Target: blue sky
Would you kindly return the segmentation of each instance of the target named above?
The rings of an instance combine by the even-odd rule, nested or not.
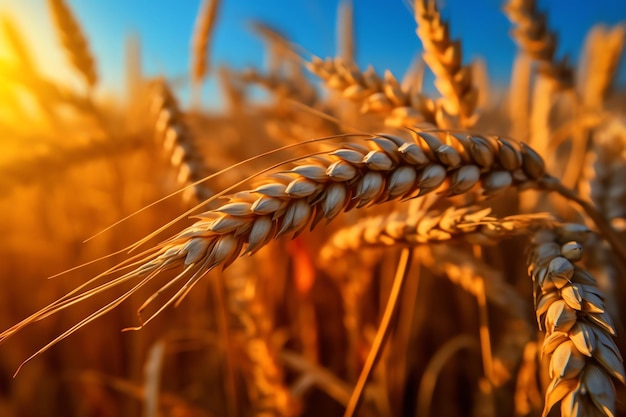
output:
[[[103,90],[123,94],[124,38],[131,32],[140,36],[142,47],[142,63],[145,74],[152,76],[162,74],[172,77],[184,76],[188,73],[190,41],[200,1],[122,0],[68,0],[81,23],[96,57]],[[337,0],[255,0],[223,0],[213,43],[212,58],[217,65],[227,63],[236,68],[263,65],[263,44],[254,36],[248,25],[251,20],[256,19],[273,26],[310,52],[323,57],[335,54],[335,25]],[[414,20],[404,0],[354,0],[358,63],[362,66],[372,63],[378,70],[389,68],[400,78],[421,46],[416,36]],[[445,16],[450,22],[453,36],[462,37],[465,62],[479,56],[486,59],[490,76],[499,84],[507,83],[515,48],[508,34],[511,24],[501,12],[502,1],[492,0],[474,1],[444,0],[439,2]],[[605,0],[592,3],[586,0],[539,0],[540,9],[548,11],[550,25],[559,35],[559,57],[567,52],[575,63],[586,32],[594,23],[603,22],[610,25],[626,21],[626,0]],[[29,44],[51,54],[57,40],[48,18],[45,0],[0,0],[0,11],[17,19],[22,30],[28,29]],[[213,79],[203,93],[203,103],[208,104],[214,101],[217,90]],[[623,68],[619,79],[622,86],[626,79]]]

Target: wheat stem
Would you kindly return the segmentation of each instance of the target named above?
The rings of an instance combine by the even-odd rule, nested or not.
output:
[[[609,243],[624,265],[626,263],[626,247],[613,228],[603,215],[598,212],[594,205],[585,200],[577,193],[573,190],[566,187],[554,177],[547,176],[540,181],[540,185],[546,189],[558,193],[567,199],[576,203],[582,208],[600,230],[602,235]]]
[[[376,335],[373,341],[365,363],[356,384],[344,413],[344,417],[353,417],[356,413],[362,399],[365,386],[375,367],[382,353],[382,348],[389,337],[393,328],[393,323],[398,313],[400,305],[399,301],[410,267],[412,260],[412,248],[404,248],[401,253],[396,272],[384,312],[378,327]]]

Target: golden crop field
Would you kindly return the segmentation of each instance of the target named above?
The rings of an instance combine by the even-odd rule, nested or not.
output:
[[[220,23],[220,0],[201,1],[193,31],[188,74],[147,75],[142,72],[140,38],[128,38],[122,99],[102,94],[99,58],[92,53],[89,30],[64,0],[47,0],[46,14],[55,27],[54,39],[74,80],[67,82],[50,77],[23,35],[34,28],[20,26],[8,14],[0,16],[4,50],[0,57],[0,231],[0,416],[172,417],[317,416],[626,416],[626,378],[621,351],[625,353],[626,191],[626,91],[617,82],[626,26],[597,23],[587,33],[577,65],[563,58],[550,18],[534,0],[510,0],[501,6],[510,23],[516,51],[508,86],[493,85],[483,62],[463,56],[463,37],[455,39],[440,2],[417,0],[410,7],[422,49],[404,75],[357,65],[356,53],[364,48],[354,36],[354,10],[366,4],[342,2],[338,9],[337,56],[317,57],[268,24],[258,21],[251,28],[264,43],[265,64],[240,70],[211,60],[215,25]],[[204,108],[201,91],[208,79],[218,80],[220,109]]]

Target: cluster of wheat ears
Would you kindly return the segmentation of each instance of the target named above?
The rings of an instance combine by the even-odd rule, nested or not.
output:
[[[160,416],[457,415],[580,416],[626,416],[624,310],[626,258],[626,96],[612,85],[626,36],[625,26],[591,28],[578,67],[556,57],[557,39],[534,0],[510,0],[504,5],[518,49],[505,106],[494,106],[483,65],[468,63],[434,0],[415,0],[412,8],[423,51],[403,78],[356,66],[351,3],[339,7],[340,55],[324,59],[310,55],[270,27],[258,22],[252,26],[267,46],[268,68],[241,71],[209,65],[210,40],[219,16],[219,0],[204,0],[198,12],[189,77],[193,104],[183,109],[166,77],[149,79],[140,72],[138,39],[128,41],[127,96],[122,104],[96,99],[97,69],[78,20],[63,0],[47,1],[69,63],[82,82],[67,87],[44,76],[11,18],[3,17],[2,29],[14,59],[0,61],[0,84],[4,105],[0,117],[7,156],[0,159],[4,240],[0,314],[0,412],[10,415],[133,415]],[[225,108],[216,113],[201,110],[199,92],[208,76],[219,77]],[[424,71],[431,71],[438,96],[424,92]],[[14,380],[8,375],[26,356],[28,364]],[[61,270],[67,275],[43,283],[38,280]],[[127,328],[132,310],[137,311],[138,326]],[[105,231],[83,245],[82,240],[110,224]],[[29,356],[43,336],[50,342]]]

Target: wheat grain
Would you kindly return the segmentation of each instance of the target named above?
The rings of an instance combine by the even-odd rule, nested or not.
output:
[[[613,321],[606,311],[603,297],[593,277],[584,269],[577,264],[582,254],[582,246],[579,242],[585,236],[578,226],[564,226],[553,231],[544,230],[535,234],[528,262],[534,285],[536,315],[540,326],[546,333],[541,353],[550,357],[550,374],[551,382],[547,390],[544,412],[544,417],[556,403],[561,402],[561,415],[566,416],[596,414],[610,416],[615,415],[615,390],[611,377],[624,384],[626,378],[621,355],[613,339],[615,332]]]
[[[336,404],[326,406],[315,391],[302,396],[314,384],[344,405],[361,394],[357,388],[350,399],[350,385],[362,363],[389,284],[387,273],[396,261],[389,251],[366,249],[371,245],[421,245],[415,252],[422,273],[444,276],[479,300],[481,348],[484,370],[460,356],[453,366],[443,366],[456,350],[477,347],[474,336],[456,336],[476,329],[474,302],[463,294],[459,304],[440,306],[455,296],[410,276],[413,287],[404,291],[398,327],[390,340],[386,366],[379,367],[366,396],[371,402],[361,415],[411,415],[418,378],[432,381],[431,390],[420,391],[417,413],[428,415],[424,392],[439,415],[465,415],[468,409],[488,415],[538,414],[543,404],[538,388],[537,350],[543,352],[552,381],[546,394],[546,412],[560,401],[563,415],[613,415],[614,380],[625,379],[609,316],[620,318],[619,263],[626,260],[623,238],[626,221],[623,106],[612,78],[624,38],[623,28],[593,30],[577,76],[577,97],[571,88],[572,69],[555,58],[556,39],[532,1],[514,0],[508,5],[520,47],[520,74],[512,88],[513,137],[524,140],[531,121],[530,145],[485,133],[506,131],[507,125],[477,80],[478,74],[462,61],[460,43],[450,39],[448,27],[432,0],[417,0],[415,19],[443,99],[425,97],[421,71],[411,72],[400,82],[389,72],[361,71],[355,64],[353,37],[339,37],[338,59],[313,59],[309,66],[335,94],[323,95],[305,78],[293,44],[267,25],[255,25],[269,49],[267,68],[239,73],[222,71],[230,107],[225,113],[182,112],[168,86],[160,85],[153,101],[158,123],[148,124],[136,112],[145,110],[138,71],[126,93],[125,107],[84,94],[31,70],[33,59],[5,22],[4,30],[17,60],[0,62],[0,90],[7,95],[0,119],[6,142],[22,151],[18,158],[5,150],[0,166],[1,190],[13,193],[3,207],[4,240],[3,275],[21,277],[6,283],[0,319],[7,320],[33,298],[28,263],[15,262],[10,254],[29,251],[66,268],[77,261],[78,244],[66,250],[48,237],[92,222],[94,208],[106,214],[118,208],[107,199],[90,198],[89,212],[61,186],[56,175],[85,162],[110,156],[122,175],[127,175],[125,152],[137,156],[152,150],[145,139],[155,133],[175,155],[174,166],[184,183],[202,179],[206,169],[203,152],[222,167],[274,147],[276,138],[298,144],[237,164],[210,187],[237,182],[251,172],[239,170],[260,163],[262,171],[209,199],[200,185],[193,189],[208,209],[177,235],[109,270],[0,334],[0,342],[28,325],[80,303],[77,309],[103,305],[93,295],[114,298],[88,316],[80,309],[78,323],[39,350],[37,354],[124,302],[158,288],[138,309],[142,326],[194,290],[202,300],[183,314],[208,338],[241,362],[201,365],[185,351],[173,365],[153,356],[145,387],[117,379],[124,393],[146,399],[147,413],[200,413],[185,396],[197,388],[189,370],[219,389],[202,390],[202,407],[218,414],[289,415],[295,413],[335,415]],[[282,256],[280,236],[297,234],[346,212],[345,223],[357,225],[329,241],[323,227],[307,235],[305,252],[323,248],[312,285],[303,290]],[[258,253],[211,282],[223,286],[234,327],[216,337],[206,327],[225,323],[203,314],[205,292],[193,286],[213,268],[226,267],[241,254],[252,254],[276,239],[274,256]],[[530,304],[519,296],[528,280],[516,282],[519,272],[509,260],[520,252],[520,238],[493,248],[509,236],[529,233],[537,227],[550,228],[537,234],[530,257],[541,326],[549,330],[543,346],[530,342]],[[56,355],[52,364],[40,361],[11,384],[11,397],[2,400],[2,410],[12,414],[37,414],[21,410],[19,401],[30,403],[65,364]],[[558,193],[570,202],[579,203],[598,230],[592,243],[585,242],[585,272],[580,261],[584,229],[562,226],[546,215],[519,214],[546,211],[572,222],[584,219],[562,199],[528,199],[525,188]],[[205,76],[210,25],[199,12],[196,42],[196,87]],[[41,173],[56,184],[52,193],[46,185],[28,188],[41,194],[40,215],[28,216],[21,200],[30,195],[16,183],[38,184]],[[104,189],[86,178],[103,174],[100,165],[85,165],[84,181],[67,176],[66,189]],[[119,203],[142,193],[119,186],[143,180],[133,175],[115,180],[110,192]],[[26,345],[3,344],[0,368],[6,368],[34,342],[26,336]],[[110,339],[126,349],[106,354],[127,364],[142,356],[142,349]],[[414,133],[338,135],[341,128],[352,132],[375,131],[384,124],[415,129]],[[98,391],[78,398],[79,415],[105,397],[107,412],[116,406]],[[97,353],[103,343],[77,340],[69,349]],[[137,222],[154,230],[169,213],[164,209],[153,220],[145,213]],[[293,317],[290,302],[317,315],[306,323]],[[478,110],[485,127],[480,134],[451,129],[474,124]],[[359,208],[371,206],[373,211],[398,210],[394,215],[367,219]],[[279,354],[273,327],[289,349],[300,349],[299,355]],[[284,378],[278,356],[298,371],[298,379]],[[229,399],[244,407],[220,409],[223,379]],[[328,147],[330,140],[305,140],[328,135],[357,142]],[[72,200],[70,223],[54,201]],[[30,101],[49,113],[43,129]],[[102,377],[86,381],[104,392],[110,380]],[[20,303],[13,302],[14,286],[27,288]],[[485,299],[503,315],[486,317]],[[352,19],[337,24],[344,34],[352,34]],[[268,89],[267,100],[258,101],[253,88]],[[588,153],[583,181],[578,181],[583,153]],[[59,324],[46,319],[43,330],[54,331]],[[534,84],[531,120],[527,95]],[[143,313],[156,304],[158,309],[144,321]],[[269,279],[255,287],[261,269]],[[178,375],[186,388],[174,393]],[[160,316],[169,325],[176,311]],[[419,284],[421,302],[412,306]],[[356,252],[338,262],[347,248]],[[257,186],[247,186],[252,178],[262,178]],[[9,119],[22,112],[24,123]],[[437,353],[442,340],[454,340]],[[585,200],[568,188],[578,186]],[[299,266],[300,257],[293,256],[288,262]],[[433,357],[436,373],[424,358]],[[150,191],[163,191],[155,180]],[[162,336],[166,326],[152,326]],[[34,241],[39,236],[48,238],[47,244]],[[160,341],[154,354],[164,354]],[[340,95],[357,105],[346,106]],[[107,324],[119,328],[114,316]],[[426,131],[425,123],[441,129]],[[246,385],[248,397],[237,392]],[[451,206],[443,212],[427,210]]]

